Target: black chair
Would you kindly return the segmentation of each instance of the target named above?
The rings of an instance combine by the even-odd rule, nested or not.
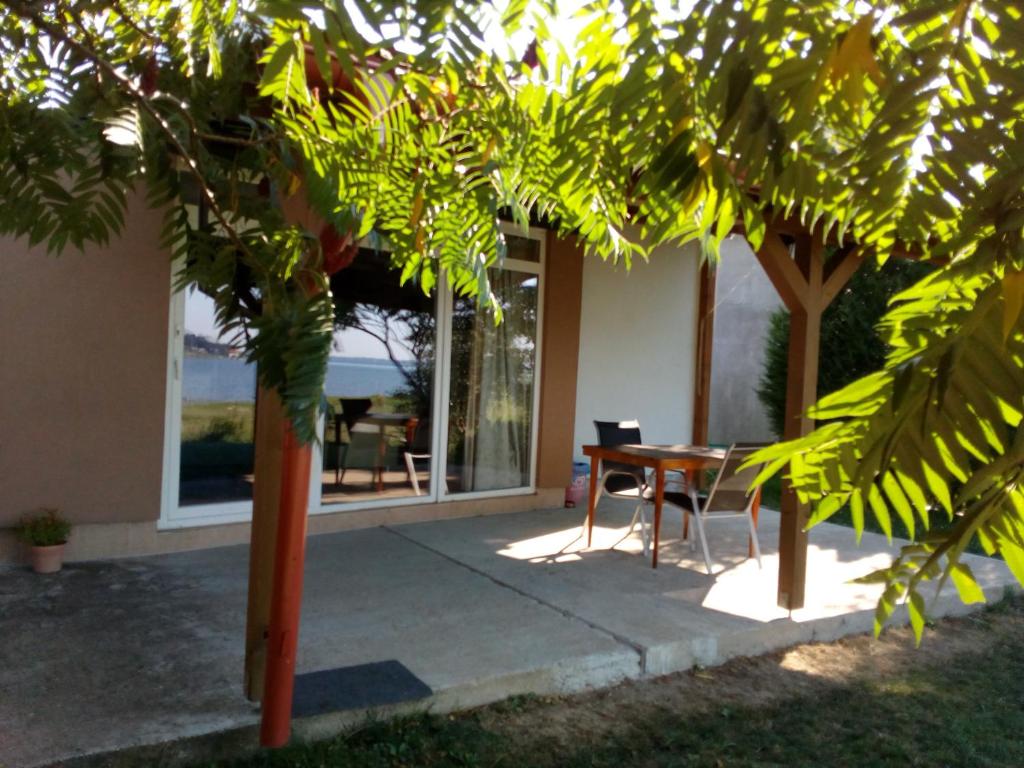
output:
[[[615,498],[626,499],[637,502],[629,529],[630,535],[639,521],[643,547],[643,554],[647,556],[650,544],[650,533],[645,509],[647,501],[653,500],[654,490],[648,483],[647,477],[643,468],[613,461],[602,460],[600,468],[601,475],[594,504],[596,508],[603,492]],[[604,421],[594,420],[598,442],[603,447],[630,444],[642,444],[639,421]]]
[[[335,483],[340,484],[344,477],[346,455],[351,439],[351,432],[356,423],[368,413],[373,404],[371,398],[339,398],[340,413],[334,412],[334,435],[337,451],[335,466]],[[343,423],[346,433],[343,440],[341,429]]]

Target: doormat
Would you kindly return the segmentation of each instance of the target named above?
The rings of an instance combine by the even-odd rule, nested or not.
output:
[[[405,702],[426,698],[432,694],[432,689],[395,659],[296,675],[292,709],[294,717],[310,716],[352,709],[361,709]]]

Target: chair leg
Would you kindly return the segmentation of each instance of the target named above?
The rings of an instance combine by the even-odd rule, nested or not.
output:
[[[694,514],[694,520],[701,546],[703,555],[707,569],[708,575],[713,575],[713,569],[712,562],[706,536],[705,528],[700,514]]]
[[[596,518],[597,508],[604,490],[603,482],[598,485],[596,496],[594,503],[595,518]],[[586,536],[589,519],[589,510],[585,514],[582,525],[582,531],[581,535],[584,537]],[[588,498],[588,506],[589,504],[589,496]]]
[[[756,526],[753,517],[749,508],[746,515],[750,529],[750,541],[752,545],[754,554],[756,558],[759,568],[762,568],[761,552],[758,539]]]
[[[346,470],[348,444],[342,444],[339,450],[338,459],[338,463],[336,466],[336,485],[340,485],[343,482]]]
[[[637,507],[634,515],[634,519],[639,518],[642,542],[642,551],[645,558],[649,555],[651,540],[650,528],[646,516],[646,506],[642,501]],[[630,533],[632,533],[633,527],[631,524]]]
[[[631,535],[635,529],[641,514],[641,508],[639,504],[635,509],[629,525],[629,529],[627,535]]]
[[[405,453],[404,457],[409,479],[416,496],[422,495],[419,484],[414,461],[410,453]]]
[[[682,536],[683,540],[687,540],[689,537],[689,514],[684,513],[683,518],[683,532]]]
[[[643,551],[645,558],[647,554],[647,536],[643,516],[642,504],[638,504],[631,519],[627,536],[632,535],[639,520],[641,531],[641,535],[643,546]]]

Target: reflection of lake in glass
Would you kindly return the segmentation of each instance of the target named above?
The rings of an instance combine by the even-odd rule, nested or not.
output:
[[[255,366],[239,358],[185,355],[182,400],[193,402],[229,401],[234,402],[255,400]],[[391,393],[403,387],[405,379],[392,361],[369,358],[335,358],[330,358],[326,380],[326,395],[352,397]],[[412,363],[402,363],[411,367]]]

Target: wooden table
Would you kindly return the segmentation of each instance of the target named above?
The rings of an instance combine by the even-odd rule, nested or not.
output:
[[[355,424],[365,423],[377,426],[379,430],[378,453],[378,466],[374,468],[376,492],[383,492],[383,463],[386,456],[387,445],[385,437],[385,429],[389,427],[401,427],[405,429],[406,442],[411,445],[419,419],[413,414],[368,412],[356,420]],[[335,440],[340,446],[341,426],[343,419],[343,414],[335,412],[334,417]]]
[[[652,567],[657,568],[660,526],[665,487],[665,473],[670,470],[699,471],[720,466],[725,458],[725,450],[701,446],[683,445],[652,445],[631,444],[606,447],[595,445],[583,445],[583,453],[591,458],[591,468],[587,525],[587,547],[591,546],[601,461],[606,460],[655,470],[654,526]],[[688,477],[688,481],[692,482],[693,478]]]

